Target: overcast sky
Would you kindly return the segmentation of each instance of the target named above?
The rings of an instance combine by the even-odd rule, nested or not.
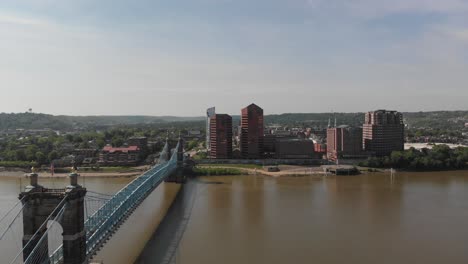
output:
[[[167,0],[128,1],[116,0],[6,0],[0,2],[0,112],[23,112],[32,107],[34,112],[81,115],[129,115],[133,114],[195,116],[203,115],[207,107],[216,105],[218,112],[239,114],[241,108],[253,102],[264,108],[266,114],[293,112],[366,111],[381,108],[409,111],[468,109],[468,0]]]

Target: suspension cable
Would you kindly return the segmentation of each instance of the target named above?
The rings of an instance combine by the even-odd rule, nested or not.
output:
[[[5,231],[0,235],[0,240],[2,240],[5,235],[10,229],[23,210],[26,205],[25,203],[20,210],[15,216],[8,226],[7,227]]]
[[[32,258],[35,258],[34,261],[35,262],[41,258],[45,252],[39,253],[42,254],[35,257],[34,256],[34,255],[36,251],[41,245],[43,241],[47,236],[50,229],[50,226],[46,231],[41,237],[41,238],[37,243],[33,250],[31,252],[28,257],[24,262],[25,264],[28,263],[29,260],[32,260]],[[66,206],[62,206],[61,210],[59,212],[53,220],[54,221],[51,226],[52,227],[63,214],[65,210]]]
[[[0,217],[0,223],[15,209],[18,205],[19,204],[24,200],[26,196],[25,196],[13,206],[1,219]]]
[[[67,197],[64,197],[54,210],[47,218],[44,222],[33,235],[29,241],[28,242],[16,256],[10,263],[11,264],[15,262],[18,258],[30,244],[36,236],[44,227],[50,219],[55,212],[60,208],[63,207],[63,203],[65,202]]]

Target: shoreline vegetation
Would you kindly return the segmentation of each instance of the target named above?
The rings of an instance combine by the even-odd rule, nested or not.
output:
[[[430,149],[424,149],[418,150],[414,148],[410,148],[409,150],[399,151],[394,151],[390,156],[378,158],[379,157],[373,157],[358,164],[359,167],[363,167],[375,169],[388,169],[392,168],[404,171],[420,172],[437,171],[441,171],[464,170],[468,169],[468,148],[464,147],[460,147],[453,149],[446,145],[437,145]]]

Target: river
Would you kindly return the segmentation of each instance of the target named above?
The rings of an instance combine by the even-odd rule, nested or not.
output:
[[[431,173],[398,173],[394,181],[384,174],[330,177],[290,177],[277,179],[259,176],[229,177],[200,177],[195,184],[194,198],[193,209],[183,236],[171,262],[152,262],[167,248],[164,244],[168,237],[163,231],[155,233],[156,242],[150,243],[138,263],[178,263],[185,264],[202,263],[206,264],[271,263],[362,263],[366,264],[385,263],[453,263],[468,263],[468,257],[468,172],[435,172]],[[168,222],[177,222],[176,218]]]
[[[398,173],[393,181],[385,174],[372,174],[356,176],[322,177],[315,176],[274,178],[258,176],[201,177],[191,181],[184,187],[157,231],[153,233],[178,190],[178,186],[174,184],[163,184],[137,209],[96,258],[106,263],[121,264],[133,263],[143,249],[137,263],[214,263],[234,264],[243,263],[393,263],[468,263],[468,230],[465,226],[468,221],[468,171],[457,172]],[[15,202],[19,185],[9,178],[0,178],[0,215],[8,205]],[[131,179],[86,179],[86,187],[95,191],[110,193],[118,190]]]

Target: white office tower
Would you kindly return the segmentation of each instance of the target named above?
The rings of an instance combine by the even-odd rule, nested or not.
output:
[[[216,112],[215,111],[215,107],[210,107],[212,108],[208,108],[206,114],[207,118],[206,127],[206,147],[209,151],[210,149],[210,121],[211,117],[215,116]]]

